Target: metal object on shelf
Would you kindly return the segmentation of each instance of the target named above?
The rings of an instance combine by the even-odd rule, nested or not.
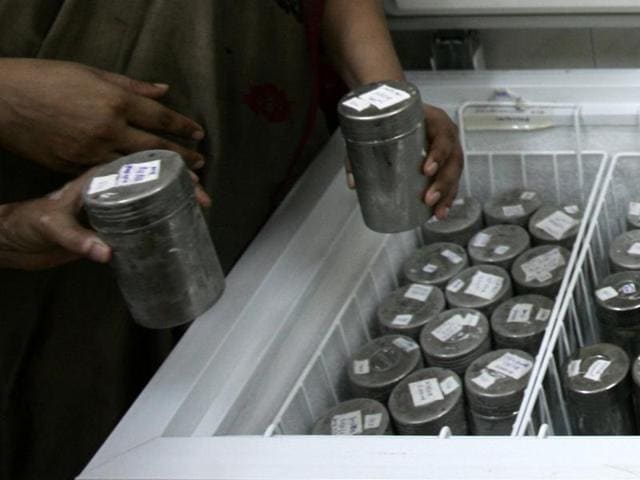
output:
[[[419,91],[410,83],[398,81],[387,81],[360,86],[342,98],[337,108],[342,134],[346,143],[348,157],[352,170],[363,217],[367,226],[377,232],[390,233],[410,230],[419,227],[430,218],[430,210],[422,200],[428,181],[421,173],[427,149],[426,143],[423,106]]]
[[[464,269],[468,267],[468,257],[465,249],[459,245],[452,243],[434,243],[423,247],[411,254],[405,261],[402,269],[404,278],[410,282],[428,285],[432,285],[443,288],[450,279]]]
[[[633,198],[629,199],[627,208],[626,213],[626,229],[631,230],[640,229],[640,198]]]
[[[517,258],[510,269],[515,289],[518,294],[536,294],[546,296],[550,298],[555,298],[558,292],[566,270],[571,253],[563,247],[554,245],[542,245],[526,251]]]
[[[393,420],[397,433],[407,435],[438,435],[443,427],[448,427],[453,435],[464,435],[468,433],[464,405],[463,385],[459,376],[453,371],[437,367],[429,367],[412,373],[395,386],[390,396],[388,403],[389,412]]]
[[[425,326],[420,334],[420,345],[427,365],[440,367],[449,369],[461,375],[474,360],[487,352],[491,349],[491,339],[488,319],[480,311],[468,308],[455,308],[442,312]]]
[[[386,335],[370,341],[355,353],[350,360],[348,366],[348,375],[351,392],[354,397],[371,398],[385,403],[394,386],[410,373],[424,366],[419,344],[409,337],[401,335]]]
[[[468,248],[470,260],[473,265],[485,264],[498,266],[508,270],[511,266],[517,257],[531,246],[529,234],[523,227],[516,225],[496,225],[485,228],[474,236],[470,241]]]
[[[640,270],[640,230],[630,230],[617,236],[611,243],[609,247],[609,262],[612,272],[618,272],[633,270]]]
[[[565,205],[544,205],[537,210],[532,216],[529,221],[528,230],[530,234],[534,245],[543,245],[548,244],[559,245],[571,250],[576,239],[579,230],[583,215],[581,207],[577,204],[567,204]]]
[[[187,323],[203,313],[219,299],[224,289],[225,279],[205,222],[195,198],[193,182],[181,157],[174,152],[163,150],[149,150],[126,156],[97,168],[83,193],[84,205],[91,225],[113,250],[112,263],[121,291],[135,321],[143,326],[151,328],[167,328]]]
[[[490,320],[492,337],[496,348],[512,348],[522,350],[534,356],[537,354],[553,310],[554,300],[540,295],[530,294],[513,297],[499,305],[493,313]]]
[[[421,227],[425,244],[440,242],[448,242],[457,244],[461,246],[466,247],[473,235],[481,229],[483,225],[482,210],[480,202],[472,197],[464,196],[454,201],[445,220],[438,220],[434,215]]]
[[[485,354],[474,361],[467,370],[464,377],[466,398],[468,403],[470,426],[472,433],[479,435],[510,435],[534,364],[534,358],[527,353],[516,349],[500,349]]]
[[[507,271],[503,268],[489,265],[482,265],[465,269],[449,281],[445,289],[445,293],[448,305],[453,308],[470,308],[479,310],[488,317],[497,306],[512,295],[512,289],[511,280]]]
[[[630,435],[636,432],[631,386],[629,378],[630,359],[621,347],[607,343],[601,343],[581,348],[573,354],[563,369],[563,384],[567,394],[568,408],[572,419],[573,433],[580,435]]]
[[[528,224],[529,219],[542,204],[540,194],[536,191],[532,189],[515,188],[498,194],[493,196],[484,204],[483,209],[486,226],[501,224],[514,224],[519,225],[526,229]]]
[[[431,285],[409,284],[394,291],[383,300],[377,310],[377,316],[382,334],[391,333],[405,335],[417,340],[423,326],[437,317],[440,312],[444,310],[446,305],[444,295],[440,289]]]
[[[356,398],[341,403],[334,407],[317,421],[314,426],[311,433],[314,435],[379,435],[392,434],[393,432],[388,412],[384,405],[375,400],[366,398]]]
[[[635,410],[636,426],[640,428],[640,356],[634,359],[631,367],[631,371],[632,389],[633,393]]]

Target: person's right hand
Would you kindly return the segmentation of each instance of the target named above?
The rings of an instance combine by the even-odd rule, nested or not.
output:
[[[129,153],[151,149],[164,149],[176,151],[191,168],[200,168],[204,163],[204,158],[198,152],[162,138],[157,134],[165,133],[191,140],[201,140],[204,135],[202,127],[189,118],[166,107],[157,101],[168,91],[168,85],[146,83],[116,74],[70,62],[35,59],[0,58],[0,145],[11,152],[52,169],[68,173],[79,173],[91,166],[109,161]]]

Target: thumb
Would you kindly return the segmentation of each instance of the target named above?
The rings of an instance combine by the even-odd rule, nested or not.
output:
[[[54,216],[48,215],[41,216],[40,220],[44,235],[48,240],[77,255],[83,256],[100,263],[107,263],[111,257],[111,248],[106,244],[91,230],[82,227],[72,215],[63,214]]]
[[[169,85],[160,83],[153,83],[137,80],[124,75],[114,73],[101,70],[97,70],[97,74],[103,79],[119,86],[130,92],[150,98],[156,99],[165,95],[169,89]]]

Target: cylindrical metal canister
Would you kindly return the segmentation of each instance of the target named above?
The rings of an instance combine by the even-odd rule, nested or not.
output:
[[[422,227],[422,231],[425,244],[440,242],[448,242],[457,244],[466,247],[471,237],[482,228],[483,224],[482,210],[480,202],[471,197],[461,197],[454,201],[445,220],[439,220],[433,215]]]
[[[383,300],[377,310],[377,316],[382,334],[391,333],[405,335],[417,340],[422,327],[436,317],[446,306],[444,295],[440,289],[434,286],[418,284],[409,284],[394,291]]]
[[[469,413],[470,428],[473,434],[480,435],[509,435],[520,407],[533,365],[533,358],[528,353],[513,349],[500,349],[488,353],[477,359],[470,365],[465,374],[465,390]]]
[[[640,229],[625,232],[615,238],[610,244],[608,254],[610,267],[613,272],[619,272],[631,270],[640,270]]]
[[[337,108],[342,133],[346,143],[348,157],[352,170],[364,221],[371,230],[386,233],[404,231],[419,227],[430,218],[430,210],[423,201],[428,181],[421,172],[426,153],[426,144],[423,106],[418,90],[408,82],[386,81],[366,85],[359,87],[342,98]]]
[[[403,276],[409,282],[435,286],[443,288],[450,279],[464,269],[468,267],[468,258],[465,249],[457,244],[449,243],[435,243],[423,247],[412,254],[403,264]]]
[[[512,296],[512,284],[508,273],[504,268],[488,265],[481,265],[465,269],[449,281],[445,290],[445,294],[448,305],[452,308],[470,308],[479,310],[488,317],[499,304]]]
[[[567,406],[572,422],[573,433],[580,435],[630,435],[636,433],[631,386],[629,379],[630,360],[626,353],[619,347],[606,343],[602,343],[581,348],[573,354],[563,370],[563,382],[567,397]]]
[[[515,260],[511,268],[511,273],[516,293],[521,294],[538,294],[554,299],[560,288],[571,253],[564,247],[553,245],[542,245],[526,251]]]
[[[529,189],[513,189],[493,196],[484,204],[483,209],[485,220],[487,226],[499,224],[514,224],[519,225],[526,229],[528,224],[529,219],[538,208],[542,205],[540,196],[536,191]]]
[[[370,341],[351,357],[348,367],[348,376],[352,393],[354,397],[372,398],[381,402],[386,402],[391,391],[395,385],[410,373],[423,367],[423,360],[418,343],[409,337],[401,335],[386,335]]]
[[[104,241],[113,248],[112,264],[121,290],[133,317],[137,323],[149,328],[168,328],[188,322],[204,312],[217,301],[224,289],[224,276],[202,214],[195,199],[193,182],[181,157],[172,151],[151,150],[136,153],[98,167],[83,193],[85,207],[90,223]]]
[[[362,398],[356,398],[340,403],[319,419],[315,424],[312,430],[312,435],[384,435],[393,433],[388,412],[384,405],[377,401],[372,399]]]
[[[498,266],[508,270],[516,258],[525,251],[530,248],[530,239],[529,235],[525,229],[517,225],[508,225],[496,225],[486,228],[474,235],[470,241],[468,248],[470,259],[472,265],[478,265],[485,264]]]
[[[394,422],[397,433],[407,435],[438,435],[443,427],[448,426],[454,435],[467,435],[467,429],[461,380],[455,372],[440,367],[432,367],[419,370],[411,374],[404,379],[393,389],[388,402],[389,412]]]
[[[636,425],[636,429],[640,431],[640,357],[636,357],[632,365],[631,369],[632,387],[634,399]]]
[[[550,298],[538,295],[522,295],[511,298],[499,305],[491,316],[491,327],[494,344],[496,348],[512,348],[522,350],[536,357],[555,303]]]
[[[443,312],[425,326],[420,334],[420,345],[427,365],[447,368],[463,376],[467,367],[477,358],[491,350],[491,341],[489,323],[486,317],[480,311],[467,308],[456,308]]]
[[[630,358],[634,358],[640,354],[640,272],[634,271],[614,273],[605,278],[598,286],[595,292],[596,309],[601,331],[601,336],[604,341],[620,346],[626,351]]]
[[[626,220],[626,230],[640,229],[640,198],[636,201],[629,202],[627,211]]]
[[[539,245],[550,244],[559,245],[571,250],[576,239],[582,219],[582,210],[577,204],[568,204],[566,205],[544,205],[537,210],[532,216],[529,221],[529,229],[534,245]]]

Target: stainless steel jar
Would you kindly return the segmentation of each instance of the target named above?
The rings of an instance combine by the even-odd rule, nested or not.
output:
[[[203,313],[218,300],[224,290],[224,276],[203,217],[195,199],[193,184],[183,160],[174,152],[162,150],[151,150],[133,154],[97,168],[83,193],[85,209],[91,225],[113,250],[112,264],[121,290],[134,319],[143,326],[153,328],[167,328],[186,323]]]
[[[495,348],[512,348],[522,350],[536,357],[550,318],[554,304],[553,300],[542,295],[524,295],[513,297],[499,305],[491,316],[491,327]]]
[[[425,325],[420,335],[420,345],[427,365],[447,368],[459,374],[463,375],[468,366],[477,358],[491,350],[491,341],[489,323],[486,317],[477,310],[466,308],[455,308],[441,313],[434,319]]]
[[[446,307],[444,295],[440,289],[434,286],[418,284],[410,284],[396,290],[386,297],[377,309],[377,316],[382,334],[391,333],[405,335],[417,340],[421,329],[426,324],[436,317]]]
[[[486,228],[474,235],[469,243],[468,249],[470,258],[472,265],[478,265],[485,264],[498,266],[508,270],[517,257],[530,247],[530,239],[529,235],[525,229],[517,225],[496,225]]]
[[[448,305],[452,308],[470,308],[479,310],[488,317],[499,304],[512,296],[512,287],[509,275],[503,268],[489,265],[481,265],[465,269],[449,281],[445,290],[445,294]]]
[[[640,431],[640,357],[635,357],[631,369],[632,387],[634,399],[635,413],[636,422],[636,426]]]
[[[533,214],[529,221],[529,229],[534,245],[539,245],[550,244],[562,246],[570,250],[572,248],[578,233],[582,219],[582,210],[577,204],[568,204],[566,205],[544,205]]]
[[[541,197],[536,191],[529,189],[513,189],[493,196],[484,204],[483,209],[486,225],[507,224],[514,224],[519,225],[526,229],[528,224],[529,219],[533,214],[541,205]]]
[[[418,343],[409,337],[398,335],[385,335],[369,342],[353,355],[348,366],[348,375],[351,391],[354,397],[371,398],[385,403],[394,386],[411,372],[423,367],[423,360]]]
[[[421,248],[412,254],[403,264],[403,276],[409,282],[435,286],[443,288],[450,279],[464,269],[468,267],[468,259],[467,254],[464,248],[456,244],[450,243],[434,243]]]
[[[418,90],[409,83],[397,81],[385,81],[361,86],[342,98],[338,106],[338,114],[343,135],[365,224],[373,230],[385,233],[404,231],[419,227],[430,218],[430,210],[422,201],[428,183],[422,171],[427,148],[426,144],[423,105]]]
[[[613,272],[618,272],[630,270],[640,270],[640,230],[629,230],[616,237],[610,244],[608,254],[610,267]]]
[[[631,386],[628,375],[630,366],[629,358],[621,348],[611,344],[602,343],[585,347],[574,353],[563,370],[563,382],[567,397],[567,404],[572,422],[573,434],[584,435],[630,435],[636,433]]]
[[[440,242],[448,242],[457,244],[461,246],[466,247],[471,237],[483,227],[482,209],[480,203],[475,199],[471,197],[461,197],[454,201],[445,220],[439,220],[433,215],[422,227],[422,231],[425,244]]]
[[[640,229],[640,199],[629,202],[628,207],[626,218],[626,230]]]
[[[465,374],[465,390],[469,411],[470,428],[473,434],[480,435],[510,435],[522,401],[534,361],[528,353],[513,349],[503,349],[490,352],[477,359],[470,365]]]
[[[388,412],[384,405],[375,400],[363,398],[357,398],[342,402],[328,412],[316,422],[312,430],[312,435],[384,435],[393,433]]]
[[[545,296],[553,299],[559,291],[571,253],[563,247],[554,245],[542,245],[526,251],[517,258],[510,269],[516,292],[520,294],[536,294]]]
[[[405,435],[438,435],[441,429],[447,425],[454,435],[467,435],[467,427],[461,381],[457,374],[450,370],[436,367],[431,367],[414,372],[404,379],[393,389],[388,402],[389,412],[394,422],[397,433]]]

